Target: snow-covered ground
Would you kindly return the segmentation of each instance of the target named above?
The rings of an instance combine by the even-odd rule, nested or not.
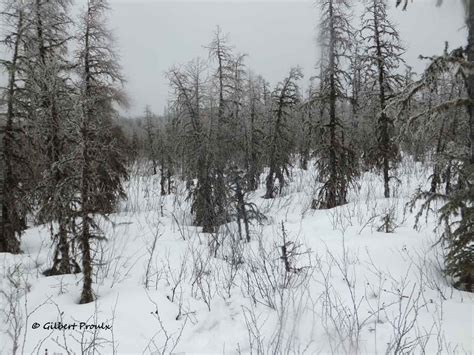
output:
[[[0,312],[0,354],[11,354],[14,347],[17,353],[61,354],[84,353],[236,354],[401,353],[473,353],[474,294],[454,290],[442,275],[442,247],[436,243],[435,215],[423,216],[418,230],[413,229],[415,218],[405,207],[417,187],[428,183],[429,170],[406,160],[397,172],[400,181],[394,189],[394,198],[384,200],[381,180],[376,174],[366,173],[351,193],[349,204],[335,209],[314,211],[309,208],[314,187],[314,172],[294,169],[291,182],[284,195],[273,200],[262,200],[263,188],[248,197],[267,218],[251,226],[251,243],[238,242],[236,223],[223,226],[215,237],[203,234],[193,226],[184,185],[179,183],[175,194],[163,197],[159,196],[159,177],[133,176],[127,187],[129,199],[123,202],[120,212],[100,222],[109,240],[95,246],[95,289],[97,302],[84,305],[78,304],[82,283],[81,274],[50,277],[43,276],[41,272],[51,265],[51,244],[47,227],[37,227],[27,230],[22,241],[24,254],[16,256],[0,254],[1,305]],[[392,216],[394,233],[378,232],[386,215]],[[290,271],[286,271],[281,248],[288,241]],[[69,325],[69,329],[57,329],[59,324]]]

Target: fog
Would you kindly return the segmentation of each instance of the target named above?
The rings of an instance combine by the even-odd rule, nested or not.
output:
[[[316,72],[314,68],[318,58],[317,31],[319,16],[318,8],[314,1],[206,1],[110,0],[112,10],[109,19],[110,26],[114,31],[123,69],[127,80],[126,87],[131,104],[124,114],[130,116],[140,115],[148,103],[156,113],[162,113],[168,99],[168,87],[164,72],[174,64],[184,63],[198,56],[207,58],[207,50],[203,47],[210,42],[217,25],[221,26],[224,33],[228,33],[236,52],[248,54],[246,62],[253,71],[262,75],[272,84],[281,80],[292,66],[300,65],[304,70],[306,84]],[[464,44],[466,36],[462,6],[460,1],[446,0],[441,7],[435,7],[435,0],[415,0],[406,11],[392,7],[390,11],[393,20],[399,27],[402,39],[407,49],[405,56],[406,62],[418,72],[422,71],[427,62],[418,59],[419,54],[430,55],[441,53],[447,40],[452,49]],[[354,5],[353,12],[360,13],[360,5]]]

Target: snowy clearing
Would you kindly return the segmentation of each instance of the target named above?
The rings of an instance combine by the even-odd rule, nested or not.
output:
[[[14,347],[20,353],[55,354],[89,353],[238,354],[414,353],[473,353],[474,294],[456,290],[449,285],[442,274],[442,249],[436,242],[434,216],[422,216],[419,230],[413,230],[414,214],[404,209],[416,187],[427,184],[427,169],[406,160],[398,170],[397,198],[384,199],[382,179],[375,174],[365,173],[358,188],[352,189],[349,204],[329,210],[310,210],[314,171],[293,170],[291,183],[283,195],[273,200],[262,200],[263,187],[251,195],[250,199],[267,218],[263,223],[251,225],[251,243],[237,243],[237,225],[232,223],[222,226],[216,235],[203,234],[193,226],[184,186],[179,184],[176,194],[160,197],[158,176],[133,176],[127,187],[128,200],[122,203],[122,211],[101,222],[108,240],[94,245],[94,289],[98,300],[94,303],[78,305],[82,274],[46,277],[41,274],[52,262],[49,231],[43,227],[29,228],[22,240],[23,255],[0,254],[2,318],[0,337],[0,353],[11,353]],[[388,213],[394,218],[393,233],[378,231]],[[282,245],[287,245],[287,258],[282,258]],[[86,329],[85,324],[111,329]],[[69,329],[58,329],[60,324],[69,325]]]

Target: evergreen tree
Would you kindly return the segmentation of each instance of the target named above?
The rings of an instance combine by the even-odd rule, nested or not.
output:
[[[247,101],[245,108],[243,109],[247,111],[244,125],[245,129],[244,137],[245,167],[246,172],[245,177],[248,189],[254,191],[259,187],[260,175],[263,170],[263,161],[262,157],[264,153],[264,133],[263,129],[264,125],[265,117],[267,110],[264,103],[264,93],[266,84],[263,78],[250,75],[248,82]]]
[[[349,186],[358,174],[356,157],[354,153],[345,143],[345,133],[341,110],[342,103],[347,100],[346,83],[349,79],[349,74],[343,68],[343,61],[347,54],[351,44],[353,31],[349,22],[349,3],[345,0],[320,0],[321,11],[320,34],[319,39],[326,61],[321,63],[321,86],[319,100],[327,113],[328,122],[325,126],[324,133],[322,137],[323,142],[318,152],[317,166],[319,175],[324,184],[319,188],[318,195],[312,202],[312,208],[332,208],[347,203],[347,194]]]
[[[70,84],[71,74],[71,64],[68,58],[68,45],[71,38],[69,34],[72,21],[69,15],[70,0],[59,0],[54,2],[43,0],[28,1],[25,7],[25,18],[31,24],[23,36],[25,55],[28,59],[24,75],[25,83],[23,93],[27,106],[27,118],[29,133],[38,158],[33,169],[35,173],[29,184],[30,192],[38,203],[37,219],[42,223],[49,223],[52,236],[56,249],[52,267],[44,273],[49,274],[65,274],[78,271],[78,266],[71,257],[70,233],[73,214],[73,201],[76,190],[71,182],[72,165],[68,148],[70,124],[73,113],[72,88]]]
[[[210,121],[204,119],[208,112],[206,108],[206,94],[205,85],[207,81],[205,74],[206,67],[201,59],[196,59],[183,68],[174,67],[168,71],[167,76],[175,95],[174,106],[177,112],[179,124],[182,130],[183,160],[187,170],[185,174],[188,181],[188,185],[192,199],[192,211],[194,215],[194,224],[203,227],[203,232],[209,233],[213,231],[216,225],[216,211],[213,194],[213,183],[215,178],[212,172],[209,129]],[[197,180],[195,185],[193,179]]]
[[[150,107],[146,105],[144,118],[145,120],[145,124],[144,128],[146,133],[147,143],[146,149],[148,153],[149,158],[152,163],[153,175],[157,175],[158,159],[158,151],[156,135],[156,117],[151,111]]]
[[[94,300],[92,289],[92,269],[93,263],[91,251],[91,242],[95,239],[104,238],[94,219],[95,215],[103,215],[109,213],[114,209],[117,199],[124,196],[122,185],[122,180],[127,177],[123,155],[118,148],[111,131],[115,114],[114,104],[124,102],[121,86],[123,80],[116,56],[114,52],[110,34],[105,26],[105,15],[108,8],[107,0],[88,0],[87,5],[80,22],[78,41],[78,50],[76,54],[77,68],[80,79],[78,83],[79,93],[78,97],[76,157],[75,161],[77,170],[79,195],[78,199],[79,209],[77,213],[79,218],[78,229],[78,237],[82,253],[83,285],[80,303],[87,303]]]
[[[362,64],[369,82],[364,85],[366,89],[371,88],[371,92],[366,93],[370,103],[377,102],[378,106],[376,127],[377,145],[372,151],[372,155],[378,157],[378,164],[382,169],[384,181],[384,194],[386,198],[390,197],[390,172],[399,155],[398,148],[393,139],[394,131],[393,119],[387,109],[388,105],[400,88],[403,77],[397,71],[403,62],[402,56],[403,52],[398,32],[388,18],[386,0],[370,0],[365,9],[362,19],[361,37],[364,43]]]
[[[235,116],[239,103],[236,99],[240,88],[234,78],[239,75],[242,58],[234,59],[232,48],[229,44],[228,36],[222,34],[220,27],[217,27],[213,40],[208,47],[210,60],[215,62],[217,66],[212,76],[213,82],[210,83],[215,87],[217,106],[217,113],[212,108],[210,112],[212,119],[210,127],[210,136],[212,148],[210,151],[209,162],[210,174],[212,178],[212,203],[215,214],[214,219],[215,227],[228,221],[229,218],[227,208],[229,195],[229,191],[226,179],[227,168],[231,165],[233,156],[229,154],[230,150],[237,144],[238,135],[234,134],[239,131],[240,124]]]
[[[21,121],[24,116],[19,96],[19,92],[22,85],[21,80],[23,49],[23,35],[27,27],[24,5],[15,0],[11,0],[4,3],[2,14],[2,20],[7,30],[2,42],[11,57],[0,62],[7,72],[7,86],[5,94],[5,102],[6,106],[5,120],[2,125],[3,137],[0,165],[1,169],[0,182],[0,252],[20,253],[20,243],[19,239],[22,229],[22,217],[18,207],[19,195],[19,182],[21,178],[20,166],[25,167],[20,158],[21,152],[20,140],[24,134],[21,129]]]
[[[270,132],[268,136],[268,158],[269,172],[266,178],[266,192],[263,198],[274,198],[277,193],[281,193],[285,185],[285,176],[289,175],[288,168],[290,164],[291,153],[293,149],[292,145],[293,139],[288,119],[294,115],[293,109],[301,100],[299,89],[297,83],[303,76],[300,68],[292,68],[286,78],[278,84],[272,94],[272,112],[270,124]],[[275,179],[278,179],[279,184],[279,188],[275,190]]]
[[[463,0],[466,11],[466,21],[468,29],[467,47],[455,50],[450,53],[446,51],[443,56],[430,58],[431,63],[424,73],[423,77],[413,85],[407,89],[408,94],[403,101],[403,105],[419,91],[429,85],[441,72],[450,71],[457,73],[463,80],[467,91],[467,97],[444,102],[430,108],[429,112],[443,112],[454,107],[465,107],[468,115],[468,132],[469,136],[466,148],[455,152],[455,159],[461,163],[453,173],[457,175],[458,179],[457,189],[448,195],[442,195],[430,192],[419,192],[415,199],[420,198],[427,199],[419,213],[428,208],[433,200],[441,199],[445,203],[440,209],[440,222],[445,224],[445,230],[442,237],[447,249],[446,261],[446,273],[455,278],[454,285],[459,288],[469,291],[474,292],[474,246],[473,242],[474,228],[474,97],[474,74],[471,69],[474,62],[474,0]],[[408,1],[404,0],[404,9],[408,6]],[[403,0],[396,0],[397,7]]]

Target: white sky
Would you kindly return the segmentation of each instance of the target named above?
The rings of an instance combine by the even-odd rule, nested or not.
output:
[[[156,113],[162,113],[168,99],[169,91],[164,72],[174,64],[184,63],[198,56],[207,58],[207,51],[203,46],[208,44],[217,25],[221,26],[224,33],[229,33],[231,42],[235,46],[236,52],[248,53],[246,62],[253,71],[264,76],[272,85],[281,80],[292,66],[301,65],[305,75],[304,84],[315,72],[314,67],[318,57],[316,39],[319,14],[314,1],[295,0],[279,1],[262,0],[232,1],[228,0],[210,1],[190,0],[186,1],[144,0],[109,0],[111,5],[110,26],[114,30],[124,72],[127,79],[126,89],[131,99],[131,105],[125,115],[135,116],[142,113],[148,103]],[[391,9],[392,20],[399,25],[401,36],[407,48],[406,62],[419,72],[426,66],[417,56],[437,54],[442,51],[445,41],[449,41],[451,49],[465,44],[466,32],[463,19],[463,11],[460,0],[445,0],[443,7],[434,7],[435,0],[415,0],[404,13],[399,9]],[[353,0],[355,5],[360,2]]]

